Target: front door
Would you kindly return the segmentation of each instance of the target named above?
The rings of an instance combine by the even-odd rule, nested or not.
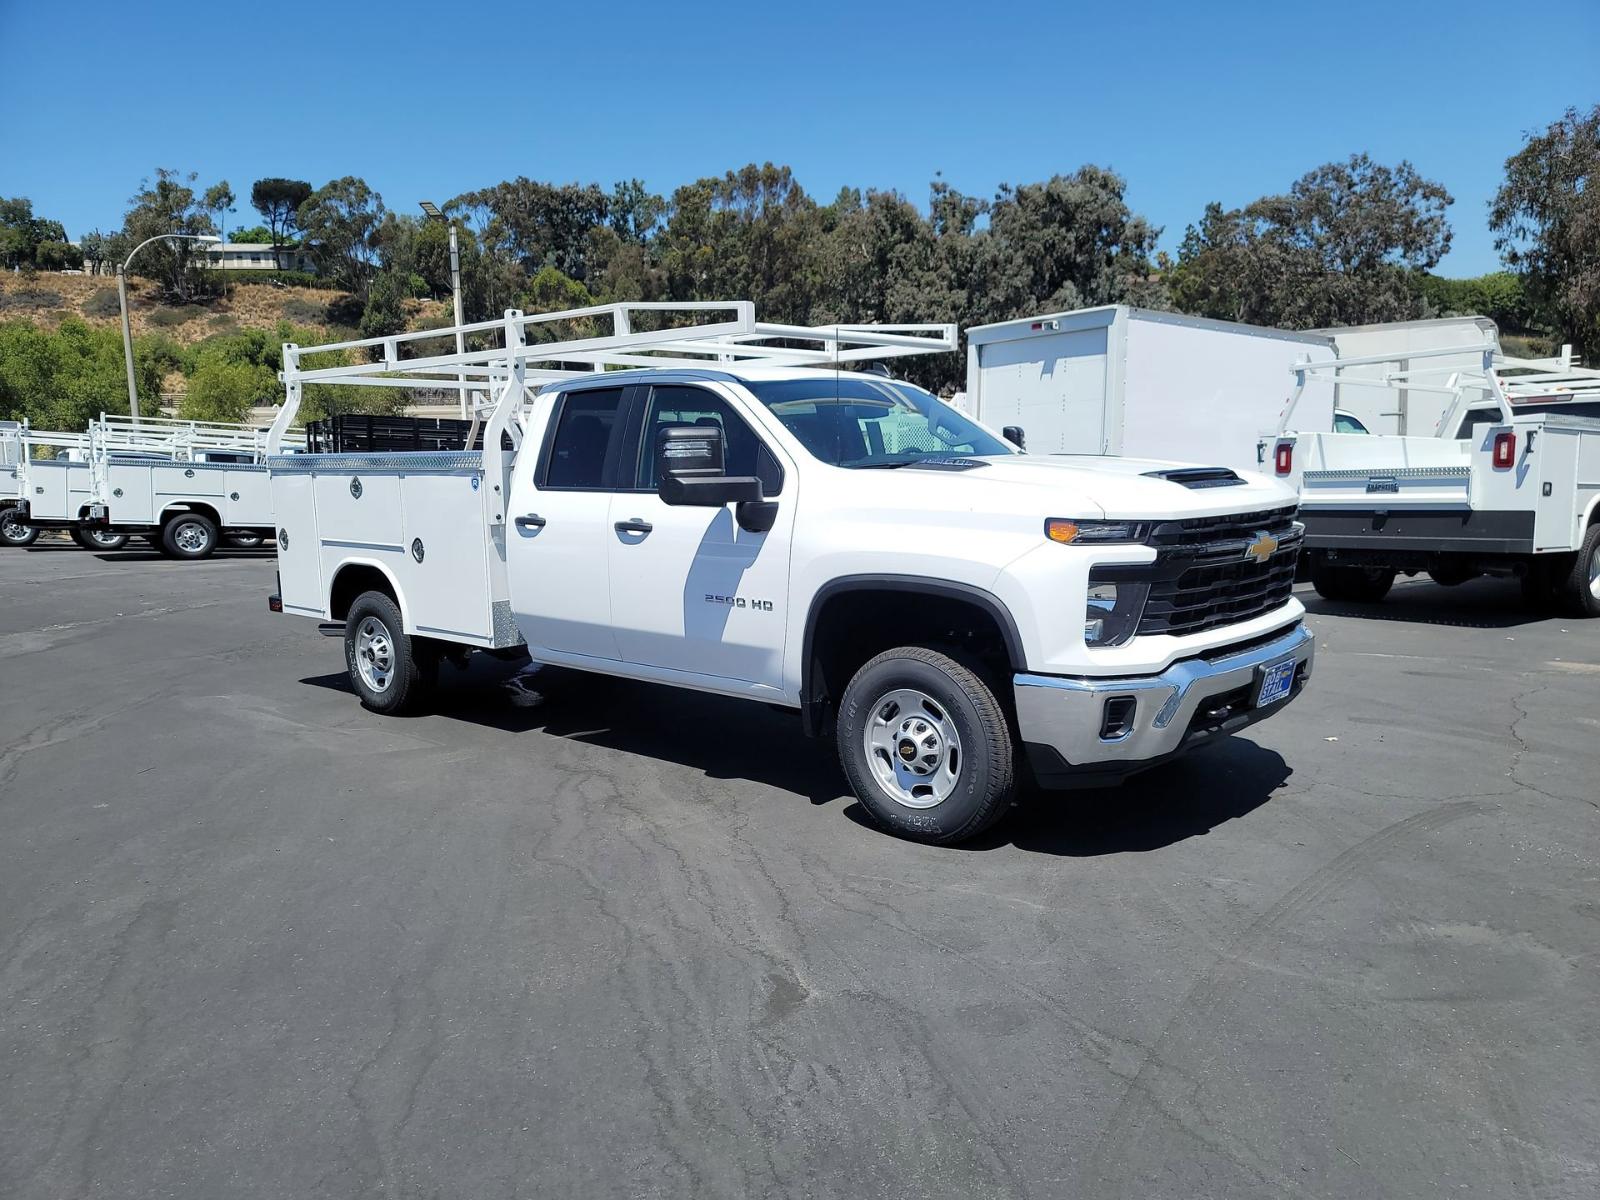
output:
[[[705,387],[665,383],[654,386],[636,410],[619,475],[626,488],[612,497],[610,511],[611,612],[622,660],[652,668],[782,687],[790,550],[795,508],[796,475],[740,414],[729,397]],[[717,424],[724,432],[727,474],[761,476],[766,496],[778,504],[776,520],[768,532],[750,532],[739,527],[732,504],[713,508],[666,506],[656,494],[655,449],[657,433],[668,426]]]
[[[518,457],[507,516],[507,568],[513,605],[519,629],[535,657],[617,660],[618,654],[612,624],[607,547],[611,537],[611,508],[625,392],[622,387],[602,387],[557,394],[541,447],[524,446]]]

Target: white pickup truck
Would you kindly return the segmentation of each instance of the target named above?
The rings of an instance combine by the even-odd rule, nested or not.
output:
[[[1432,435],[1279,432],[1272,464],[1277,475],[1300,488],[1310,574],[1319,593],[1328,599],[1371,603],[1384,599],[1398,574],[1428,573],[1435,582],[1451,587],[1483,574],[1519,578],[1526,601],[1537,607],[1554,600],[1575,617],[1600,617],[1600,372],[1574,366],[1569,349],[1559,358],[1534,360],[1504,356],[1490,325],[1474,354],[1458,344],[1406,349],[1403,354],[1347,357],[1330,364],[1303,364],[1295,369],[1301,380],[1337,381],[1342,389],[1388,389],[1444,401]],[[1283,423],[1295,420],[1292,398]],[[1475,368],[1462,362],[1466,354],[1478,358]]]
[[[1031,457],[923,390],[875,373],[837,370],[837,365],[955,346],[954,327],[799,327],[758,325],[742,301],[733,320],[675,332],[670,343],[627,332],[532,348],[520,345],[529,317],[508,313],[501,350],[404,361],[394,347],[372,368],[303,369],[298,347],[285,347],[286,423],[305,381],[449,379],[465,365],[498,394],[480,451],[269,457],[280,565],[273,610],[342,623],[349,680],[367,708],[393,713],[418,703],[442,661],[474,651],[526,652],[537,662],[735,696],[796,710],[808,733],[833,736],[852,791],[878,825],[904,836],[947,844],[979,832],[1010,804],[1023,763],[1043,785],[1106,784],[1281,710],[1310,678],[1314,644],[1291,588],[1300,535],[1294,493],[1281,483],[1228,471],[1125,459]],[[649,305],[587,310],[627,330]],[[535,394],[530,361],[558,364]],[[572,363],[652,368],[572,374]]]

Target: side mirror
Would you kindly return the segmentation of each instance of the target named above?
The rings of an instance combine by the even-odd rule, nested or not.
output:
[[[1004,439],[1010,442],[1020,450],[1025,449],[1025,432],[1022,426],[1016,425],[1009,425],[1002,428],[1002,435]]]
[[[665,504],[677,506],[719,507],[729,503],[761,503],[765,497],[758,477],[733,477],[725,475],[725,448],[722,429],[716,425],[668,426],[658,433],[656,448],[656,471],[659,497]]]

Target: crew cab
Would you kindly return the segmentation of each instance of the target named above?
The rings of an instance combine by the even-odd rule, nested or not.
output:
[[[368,709],[392,714],[422,703],[443,661],[479,651],[753,700],[795,711],[807,733],[833,738],[851,788],[875,823],[903,836],[944,844],[973,836],[1005,811],[1025,770],[1046,786],[1105,785],[1278,712],[1299,694],[1312,672],[1313,640],[1291,591],[1300,535],[1294,491],[1280,483],[1223,469],[1090,456],[1032,457],[922,389],[881,375],[783,361],[692,366],[673,366],[567,375],[525,395],[510,387],[488,420],[481,450],[385,454],[301,454],[268,457],[280,570],[274,610],[341,624],[350,683]],[[296,358],[286,347],[292,403]]]

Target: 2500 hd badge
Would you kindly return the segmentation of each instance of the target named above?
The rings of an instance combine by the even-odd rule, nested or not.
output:
[[[706,603],[726,606],[738,609],[748,609],[767,612],[774,611],[774,604],[771,600],[749,599],[742,597],[726,596],[711,594],[706,594],[704,598]]]

